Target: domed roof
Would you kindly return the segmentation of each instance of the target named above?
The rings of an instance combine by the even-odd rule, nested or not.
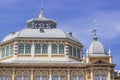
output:
[[[102,55],[106,55],[106,52],[104,47],[101,42],[97,40],[93,40],[89,47],[87,51],[87,54],[92,55],[100,55],[98,56]]]
[[[87,55],[92,56],[105,56],[106,55],[106,51],[103,45],[99,40],[98,42],[98,39],[96,35],[96,28],[94,31],[94,37],[92,42],[87,50],[86,54],[87,52]]]
[[[57,24],[54,20],[49,19],[45,18],[43,11],[42,9],[41,12],[38,18],[31,19],[27,21],[27,27],[22,30],[18,31],[19,32],[12,33],[5,37],[2,41],[3,42],[4,42],[17,38],[26,38],[37,39],[35,38],[40,39],[69,39],[71,40],[79,43],[79,41],[71,34],[73,33],[67,33],[63,31],[60,29],[56,28]]]
[[[64,38],[68,39],[78,42],[79,42],[76,38],[68,33],[65,32],[60,29],[54,28],[56,29],[44,29],[44,32],[40,32],[40,29],[36,29],[26,28],[22,30],[15,33],[12,33],[5,37],[2,41],[2,42],[6,42],[6,41],[16,38],[35,38],[40,39],[38,38],[45,39],[60,39],[58,38],[62,39],[66,39]]]

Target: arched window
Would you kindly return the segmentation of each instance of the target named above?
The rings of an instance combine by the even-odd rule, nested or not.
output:
[[[100,72],[98,71],[94,71],[94,80],[100,80]]]
[[[48,72],[47,71],[43,71],[41,75],[42,75],[41,78],[42,76],[42,80],[48,80]]]
[[[52,54],[57,54],[57,44],[52,44]]]
[[[84,80],[82,72],[78,72],[78,80]]]
[[[41,45],[40,44],[36,44],[35,47],[35,54],[40,54],[41,52]]]
[[[4,76],[2,70],[0,73],[0,80],[4,80]]]
[[[18,71],[16,74],[16,80],[22,80],[22,72]]]
[[[61,71],[60,74],[59,78],[60,76],[60,80],[66,80],[66,72],[65,71]]]
[[[47,44],[43,44],[42,47],[42,54],[47,54],[48,52],[48,45]]]
[[[73,71],[71,74],[71,80],[77,80],[77,72]]]
[[[69,46],[69,55],[73,56],[72,55],[72,46]]]
[[[40,77],[40,72],[39,71],[35,71],[34,76],[35,74],[34,79],[36,80],[40,80],[41,76]]]
[[[30,80],[29,77],[30,76],[29,72],[25,71],[23,75],[23,80]]]
[[[10,55],[12,55],[14,51],[13,45],[11,45],[10,48]]]
[[[80,58],[80,49],[77,49],[77,57]]]
[[[2,57],[5,57],[5,48],[2,48]]]
[[[24,54],[24,43],[23,45],[22,43],[18,45],[18,54]]]
[[[59,76],[58,71],[54,71],[53,74],[52,79],[54,80],[58,80],[59,78]]]
[[[59,54],[64,54],[64,45],[63,44],[59,44]]]
[[[5,80],[10,80],[10,75],[12,74],[8,71],[6,72],[5,73]]]
[[[6,49],[6,56],[10,55],[9,54],[9,46],[7,46]]]
[[[76,49],[77,48],[73,47],[73,56],[76,57]]]
[[[31,52],[31,45],[30,44],[26,44],[25,47],[25,54],[30,54]]]
[[[101,73],[101,80],[107,80],[107,71],[102,70]]]

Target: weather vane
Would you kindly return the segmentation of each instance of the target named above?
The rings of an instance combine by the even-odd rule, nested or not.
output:
[[[96,36],[97,29],[96,28],[98,24],[97,20],[95,19],[94,18],[93,23],[94,28],[92,32],[94,33],[94,36]]]

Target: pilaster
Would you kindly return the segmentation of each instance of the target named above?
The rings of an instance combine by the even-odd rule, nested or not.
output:
[[[15,70],[13,68],[12,73],[12,80],[15,80]]]
[[[70,80],[70,70],[68,68],[67,73],[67,80]]]
[[[48,47],[48,56],[50,62],[51,60],[51,42],[49,42]]]
[[[108,80],[111,80],[111,76],[110,71],[112,69],[108,69]]]
[[[31,69],[31,73],[30,80],[34,80],[33,73],[33,69]]]
[[[33,41],[31,47],[31,53],[33,59],[34,57],[35,49],[35,45]]]

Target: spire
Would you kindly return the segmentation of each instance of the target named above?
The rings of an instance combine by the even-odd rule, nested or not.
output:
[[[92,33],[93,31],[94,37],[93,35],[93,40],[97,40],[97,34],[96,36],[97,28],[96,30],[97,24],[97,20],[93,20],[93,23],[94,27]]]
[[[43,10],[44,12],[43,4],[42,0],[41,1],[41,11],[39,17],[41,19],[45,19],[45,16]]]

